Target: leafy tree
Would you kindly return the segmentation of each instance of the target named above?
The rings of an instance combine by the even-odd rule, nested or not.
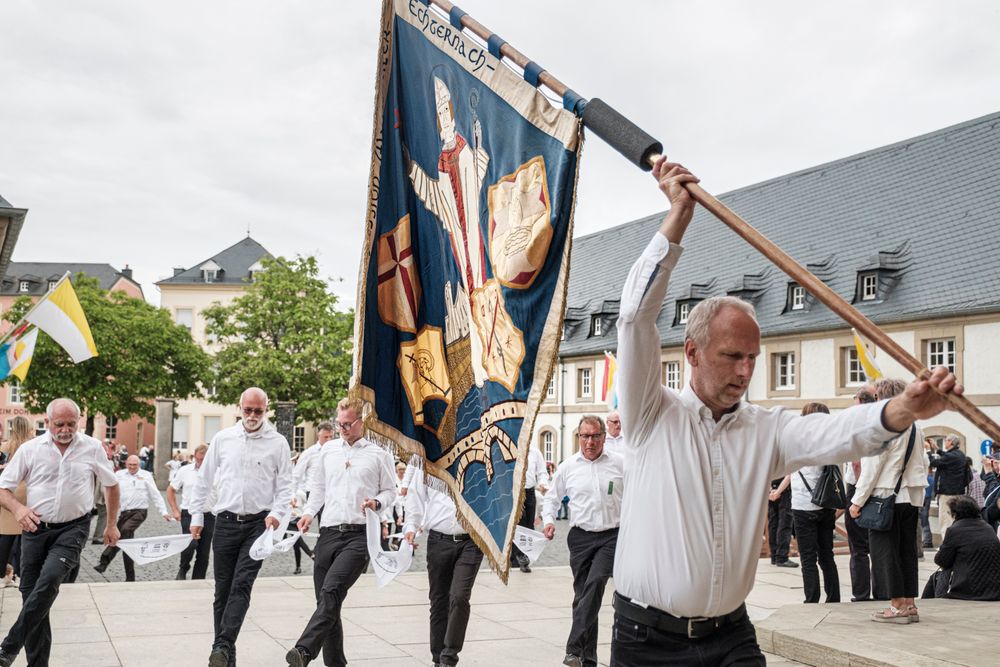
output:
[[[264,258],[262,271],[256,272],[245,293],[226,305],[215,304],[202,312],[206,322],[206,335],[221,347],[215,357],[217,394],[211,399],[218,403],[231,405],[237,402],[242,391],[250,385],[264,388],[272,401],[282,400],[295,401],[297,416],[308,421],[318,421],[330,417],[337,402],[345,393],[350,376],[353,327],[353,311],[340,312],[337,308],[338,300],[320,277],[315,257],[299,257],[294,260]]]
[[[167,311],[120,292],[104,292],[97,279],[80,273],[73,280],[73,285],[90,326],[99,355],[75,365],[63,349],[43,332],[39,334],[30,368],[23,386],[26,407],[39,413],[54,398],[65,396],[77,401],[86,419],[86,433],[93,434],[95,415],[101,414],[125,420],[135,416],[153,420],[155,412],[152,400],[158,397],[186,398],[199,393],[199,383],[209,378],[210,358],[192,339],[188,329],[174,323]],[[12,323],[17,323],[32,305],[31,299],[22,296],[8,311],[5,318]]]

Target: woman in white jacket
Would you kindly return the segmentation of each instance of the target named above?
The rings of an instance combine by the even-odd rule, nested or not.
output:
[[[908,623],[920,621],[914,598],[918,595],[918,558],[916,544],[917,524],[926,484],[926,467],[922,453],[923,434],[915,424],[912,450],[904,471],[903,464],[911,433],[907,430],[892,441],[881,454],[862,459],[860,475],[850,509],[851,517],[858,518],[861,509],[871,496],[882,498],[892,496],[898,481],[901,487],[896,495],[892,524],[887,531],[870,531],[870,551],[875,579],[879,585],[879,593],[888,594],[891,606],[874,613],[872,620],[877,622]],[[899,379],[881,379],[874,384],[878,399],[891,398],[904,391],[906,384]]]

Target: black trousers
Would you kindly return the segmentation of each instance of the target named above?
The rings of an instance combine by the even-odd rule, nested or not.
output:
[[[820,585],[817,561],[823,574],[823,581],[827,604],[840,602],[839,576],[833,553],[833,534],[836,518],[834,509],[822,509],[813,511],[793,510],[794,524],[800,557],[802,576],[804,585],[805,603],[818,603],[820,596]]]
[[[47,667],[52,641],[49,612],[58,594],[60,586],[69,571],[79,564],[80,555],[89,534],[89,514],[83,519],[60,528],[50,529],[40,528],[34,533],[22,533],[21,576],[20,587],[23,603],[20,613],[0,646],[6,654],[17,655],[23,646],[26,650],[28,667]]]
[[[137,528],[147,519],[147,509],[135,509],[121,511],[117,524],[121,539],[132,539]],[[108,545],[100,557],[100,562],[105,568],[111,562],[120,550],[118,547]],[[123,563],[127,582],[135,581],[134,561],[125,553],[123,553]]]
[[[849,564],[852,586],[852,598],[859,601],[871,599],[873,591],[869,551],[869,530],[858,526],[855,519],[847,511],[844,516],[850,552],[850,560]],[[856,489],[855,485],[848,484],[846,488],[847,498],[852,498]]]
[[[791,491],[789,487],[781,495],[777,501],[768,501],[768,537],[771,553],[771,563],[788,561],[790,545],[792,534],[793,518],[791,506]]]
[[[463,646],[471,609],[470,600],[472,589],[483,559],[483,554],[470,537],[458,541],[434,531],[429,531],[427,546],[427,570],[429,582],[430,617],[430,648],[433,662],[448,665],[456,665],[459,660],[458,656]]]
[[[534,530],[534,524],[536,509],[536,497],[534,487],[525,489],[523,510],[518,525]],[[516,547],[512,545],[510,559],[511,565],[516,566],[524,565],[530,562],[527,556]]]
[[[699,639],[691,639],[684,635],[664,632],[655,628],[625,618],[616,613],[614,620],[610,663],[612,667],[661,667],[665,665],[682,665],[686,667],[746,666],[765,667],[766,661],[758,645],[755,630],[748,616],[722,627],[710,636]]]
[[[341,618],[342,605],[350,588],[357,580],[368,565],[369,558],[365,531],[341,532],[333,527],[322,528],[315,549],[315,558],[313,575],[317,607],[296,645],[305,649],[314,660],[322,652],[324,665],[339,667],[348,664],[343,648],[343,630]]]
[[[0,535],[0,570],[1,576],[6,576],[6,565],[11,564],[16,575],[17,569],[14,560],[14,547],[19,535],[6,535]]]
[[[214,637],[213,648],[224,648],[232,657],[235,653],[235,644],[250,603],[252,588],[263,562],[250,558],[249,549],[253,543],[266,529],[263,516],[258,520],[244,522],[218,515],[215,522],[215,528],[212,541],[214,564],[215,594],[213,607],[214,617]]]
[[[897,503],[894,508],[892,525],[888,531],[870,531],[870,543],[873,568],[878,582],[888,598],[918,597],[918,561],[916,545],[919,508],[905,503]]]
[[[186,578],[187,573],[191,566],[192,557],[195,560],[191,580],[200,580],[206,578],[215,526],[215,516],[207,511],[204,515],[204,524],[200,539],[189,544],[180,555],[179,578]],[[182,534],[190,534],[191,515],[188,510],[181,510],[181,517]]]
[[[581,657],[586,667],[597,666],[598,617],[607,581],[612,575],[618,532],[618,528],[597,532],[589,532],[574,526],[568,533],[567,542],[570,554],[570,565],[573,576],[574,597],[572,607],[572,624],[566,647],[566,653]]]

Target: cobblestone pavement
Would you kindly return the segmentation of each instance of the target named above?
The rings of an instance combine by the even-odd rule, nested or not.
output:
[[[83,552],[81,569],[77,582],[88,583],[111,581],[118,582],[124,581],[124,571],[120,552],[102,575],[94,570],[104,549],[103,545],[95,545],[88,543]],[[569,565],[569,557],[566,542],[567,522],[558,520],[556,535],[535,564],[541,566]],[[141,581],[154,581],[171,580],[176,577],[180,556],[174,556],[151,564],[136,567],[136,580]],[[295,569],[294,554],[291,550],[287,554],[276,553],[265,560],[259,576],[291,576]],[[177,522],[166,523],[153,509],[137,532],[137,538],[179,533],[181,525]],[[421,536],[410,571],[426,571],[424,543],[425,539]],[[312,561],[303,553],[302,558],[302,577],[310,576],[312,572]],[[307,543],[312,547],[317,538],[306,538]],[[514,570],[511,576],[529,576]],[[96,522],[96,518],[91,525],[92,532]],[[541,530],[540,519],[536,529]],[[210,566],[209,579],[212,571]]]

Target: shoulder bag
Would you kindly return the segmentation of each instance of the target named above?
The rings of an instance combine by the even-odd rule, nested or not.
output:
[[[824,465],[815,488],[811,488],[800,470],[799,475],[806,488],[811,494],[811,503],[825,509],[841,510],[846,508],[846,494],[839,465]]]
[[[900,489],[903,476],[914,445],[916,430],[915,426],[911,426],[907,448],[899,478],[892,495],[882,498],[871,496],[862,508],[859,516],[856,521],[857,525],[870,530],[885,531],[891,527],[896,496]]]

